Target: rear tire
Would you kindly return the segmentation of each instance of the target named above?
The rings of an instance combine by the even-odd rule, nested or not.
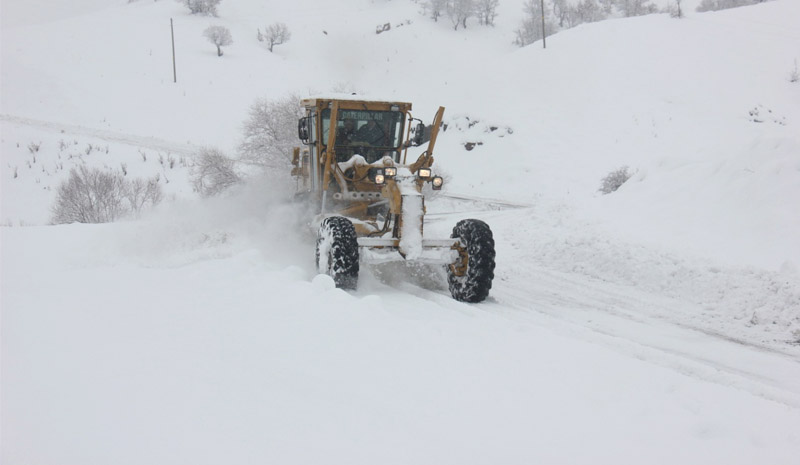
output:
[[[491,229],[485,222],[474,219],[467,219],[461,221],[455,226],[451,235],[452,238],[459,238],[463,247],[459,251],[461,256],[455,264],[447,266],[449,290],[454,299],[465,302],[474,303],[482,302],[489,294],[494,276],[495,260],[495,246]]]
[[[357,285],[359,269],[359,253],[355,229],[351,221],[343,217],[329,217],[322,221],[319,229],[316,246],[316,263],[318,272],[332,277],[337,288],[348,289],[355,289]]]

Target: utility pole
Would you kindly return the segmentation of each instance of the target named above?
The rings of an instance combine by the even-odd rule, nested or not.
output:
[[[543,48],[546,49],[546,38],[545,23],[545,19],[544,14],[545,16],[544,5],[544,0],[541,0],[541,12],[542,26],[543,44]]]
[[[170,19],[171,36],[172,42],[172,47],[173,69],[173,73],[174,83],[177,83],[176,65],[175,52],[174,29],[173,23],[173,19],[171,17]]]

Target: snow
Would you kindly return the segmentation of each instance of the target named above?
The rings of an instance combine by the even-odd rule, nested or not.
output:
[[[503,0],[494,29],[471,24],[463,31],[421,17],[418,3],[405,0],[222,1],[219,18],[193,17],[177,2],[74,0],[65,4],[28,0],[3,0],[0,45],[0,331],[2,335],[0,394],[0,462],[7,464],[246,463],[795,463],[800,449],[800,233],[800,85],[787,79],[800,50],[800,3],[780,0],[713,13],[696,14],[690,1],[683,20],[657,15],[581,25],[520,50],[511,44],[523,0]],[[313,232],[286,200],[292,188],[289,176],[258,176],[219,198],[199,199],[188,182],[194,152],[206,145],[234,154],[249,105],[259,97],[282,97],[291,91],[304,96],[337,93],[414,102],[414,116],[429,121],[440,104],[447,108],[433,169],[446,175],[444,193],[426,198],[425,239],[447,238],[458,219],[479,218],[492,226],[497,250],[496,278],[488,301],[472,306],[451,299],[440,267],[363,266],[357,291],[336,290],[332,278],[315,273]],[[128,173],[126,177],[159,177],[168,200],[141,217],[104,225],[48,225],[55,191],[73,167],[82,165]],[[270,53],[255,38],[257,30],[277,21],[286,22],[293,38]],[[230,28],[234,42],[221,58],[201,34],[212,23]],[[612,195],[598,193],[601,178],[626,164],[635,175]],[[169,19],[175,23],[178,83],[173,83]],[[393,28],[376,36],[374,26],[389,21]]]

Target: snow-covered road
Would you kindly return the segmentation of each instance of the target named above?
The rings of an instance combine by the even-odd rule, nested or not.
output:
[[[334,288],[328,276],[314,276],[312,246],[303,236],[277,234],[290,212],[272,204],[269,216],[231,221],[239,213],[206,210],[225,206],[221,201],[215,207],[189,205],[140,222],[95,226],[82,225],[3,229],[3,421],[15,426],[6,430],[4,457],[11,463],[269,463],[519,463],[542,462],[597,463],[792,463],[800,446],[800,356],[797,346],[759,343],[719,333],[687,318],[687,303],[574,273],[565,273],[520,260],[527,248],[518,243],[519,257],[509,256],[509,238],[499,241],[498,278],[489,301],[471,306],[452,300],[434,274],[413,275],[413,270],[364,269],[358,291],[348,293]],[[472,213],[505,228],[520,211],[492,210]],[[452,222],[450,215],[438,215],[431,232]]]

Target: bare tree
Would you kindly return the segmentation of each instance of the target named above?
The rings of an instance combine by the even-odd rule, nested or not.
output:
[[[548,11],[544,11],[545,19],[544,31],[542,27],[542,13],[540,0],[527,0],[523,5],[523,20],[519,27],[515,32],[516,35],[514,43],[520,46],[525,46],[543,38],[545,31],[548,37],[556,30],[556,25],[552,20]]]
[[[672,13],[672,16],[678,18],[683,18],[683,14],[681,5],[682,1],[683,0],[673,0],[674,5],[674,9]]]
[[[195,190],[205,197],[216,195],[222,192],[232,186],[241,183],[241,177],[235,169],[236,161],[226,156],[219,150],[215,148],[208,147],[200,149],[196,158],[196,163],[191,172],[191,179]]]
[[[499,4],[499,0],[477,0],[475,3],[475,12],[481,25],[494,25],[494,20],[497,15],[496,10]]]
[[[217,8],[221,1],[222,0],[176,0],[178,1],[186,6],[190,10],[191,14],[195,14],[218,17]]]
[[[267,99],[259,99],[251,105],[248,119],[244,124],[244,138],[239,147],[239,156],[243,162],[267,168],[289,169],[291,150],[298,144],[297,133],[297,120],[304,115],[299,104],[301,98],[297,95],[290,94],[285,97],[273,100]]]
[[[738,7],[762,2],[764,0],[702,0],[696,9],[697,12],[714,11]]]
[[[160,185],[155,179],[145,181],[140,179],[128,181],[119,173],[81,166],[71,169],[68,179],[57,188],[56,202],[52,209],[52,222],[56,224],[73,223],[100,223],[111,222],[128,213],[141,211],[146,205],[154,205],[160,202],[163,196]]]
[[[467,20],[475,14],[475,0],[447,0],[445,11],[447,15],[454,27],[455,31],[460,26],[465,29]]]
[[[264,34],[262,34],[259,28],[258,33],[258,41],[266,41],[269,51],[272,53],[274,46],[283,44],[291,39],[291,34],[285,23],[275,23],[267,27]]]
[[[552,0],[553,9],[553,13],[558,22],[559,28],[569,27],[573,27],[574,6],[567,0]]]
[[[599,21],[606,18],[607,16],[604,11],[602,5],[595,0],[583,0],[575,5],[575,25]]]
[[[428,0],[423,3],[423,9],[429,12],[431,19],[438,23],[438,19],[442,16],[443,12],[446,8],[447,0]]]
[[[220,58],[223,54],[221,47],[231,45],[233,42],[231,34],[229,30],[222,26],[210,26],[204,30],[203,35],[212,43],[217,47],[217,53]]]
[[[618,7],[623,14],[627,17],[639,16],[654,13],[658,11],[657,7],[648,0],[619,0]]]

